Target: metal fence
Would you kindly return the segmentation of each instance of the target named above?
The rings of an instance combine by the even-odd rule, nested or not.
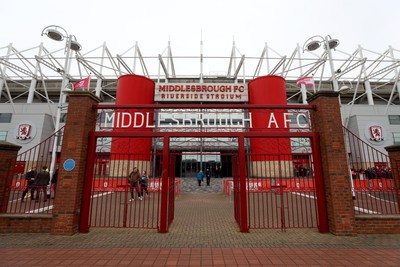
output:
[[[354,202],[354,206],[356,214],[382,215],[392,215],[399,214],[399,207],[396,193],[399,189],[394,176],[395,172],[391,171],[399,167],[397,163],[385,154],[376,149],[371,145],[365,142],[351,132],[346,128],[344,128],[344,133],[347,151],[349,167],[349,176],[351,180],[352,190]]]
[[[250,153],[246,156],[250,163],[246,169],[246,184],[249,227],[253,229],[279,229],[284,230],[287,228],[316,228],[318,224],[317,204],[316,200],[315,177],[313,158],[311,153],[307,154],[274,154],[260,154],[254,155]]]
[[[107,153],[106,156],[98,152],[95,157],[94,174],[92,186],[91,204],[90,211],[90,226],[102,228],[108,227],[121,228],[137,228],[158,229],[160,225],[161,199],[162,195],[163,156],[162,152],[151,152],[147,154],[127,153]],[[181,181],[171,176],[168,182],[169,203],[174,203],[174,197],[181,192]],[[139,183],[130,182],[129,177],[134,168],[138,171],[139,179]],[[140,182],[143,175],[147,175],[148,179],[146,185]],[[173,219],[173,207],[169,208],[171,220]]]
[[[58,165],[56,161],[59,156],[53,156],[53,151],[60,151],[60,141],[64,131],[64,128],[61,129],[37,145],[18,155],[16,160],[9,163],[14,165],[14,172],[12,180],[6,191],[6,196],[4,200],[8,202],[6,206],[6,213],[17,214],[47,214],[52,213],[55,203],[54,199],[55,193],[55,186],[53,177]],[[42,186],[37,184],[37,174],[43,170],[49,171],[50,179],[48,184]],[[8,167],[11,169],[11,165]]]
[[[284,230],[287,228],[317,228],[319,222],[315,182],[317,173],[314,166],[313,150],[310,146],[305,150],[298,152],[281,153],[281,150],[288,151],[287,147],[282,147],[283,142],[279,142],[280,138],[275,138],[277,151],[266,153],[257,153],[249,152],[245,153],[245,160],[243,162],[234,157],[233,166],[233,179],[223,179],[223,187],[224,193],[234,199],[235,209],[235,218],[239,225],[245,220],[249,225],[241,228],[260,229],[279,229]],[[239,182],[242,174],[245,178],[245,183]],[[269,144],[272,139],[265,138],[265,143]],[[242,214],[245,209],[247,214]],[[240,192],[246,192],[245,196]],[[246,208],[242,208],[245,202]],[[307,140],[308,145],[311,140]],[[240,174],[240,170],[245,173]],[[243,220],[244,215],[247,219]]]

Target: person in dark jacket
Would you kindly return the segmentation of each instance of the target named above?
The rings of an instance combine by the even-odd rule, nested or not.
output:
[[[132,172],[129,175],[128,182],[130,185],[130,191],[131,197],[130,201],[133,201],[134,199],[134,190],[136,190],[137,194],[139,199],[142,200],[142,195],[140,190],[139,189],[140,181],[141,183],[140,173],[136,166],[134,167]]]
[[[47,185],[49,184],[50,180],[50,175],[48,171],[47,170],[47,166],[45,166],[41,169],[43,170],[37,174],[37,177],[35,183],[37,192],[36,195],[36,202],[39,202],[40,195],[40,191],[43,191],[43,201],[46,202],[47,200]]]
[[[142,172],[141,183],[141,194],[142,198],[144,196],[144,192],[146,192],[147,197],[149,194],[148,189],[149,177],[147,175],[146,171],[144,171]]]
[[[22,195],[22,199],[21,201],[23,202],[26,195],[30,190],[31,196],[30,194],[31,200],[34,200],[35,184],[36,175],[37,175],[36,169],[35,167],[31,167],[33,168],[31,169],[26,173],[25,178],[27,181],[27,185]]]
[[[206,170],[206,180],[207,186],[210,186],[211,170],[208,168]]]
[[[56,193],[57,181],[58,175],[58,171],[60,170],[56,169],[51,180],[51,184],[53,185],[54,195],[52,198],[53,198],[53,200]]]

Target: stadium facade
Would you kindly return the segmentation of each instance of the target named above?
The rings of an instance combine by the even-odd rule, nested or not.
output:
[[[320,91],[338,91],[343,124],[348,129],[380,151],[385,152],[383,147],[400,142],[400,112],[399,51],[389,46],[387,50],[382,52],[375,52],[359,46],[353,51],[341,52],[338,40],[328,37],[314,36],[302,48],[298,45],[286,56],[280,54],[266,44],[262,51],[249,51],[250,54],[262,54],[257,57],[242,55],[234,42],[228,56],[208,56],[204,54],[201,41],[201,53],[196,56],[173,56],[170,42],[162,54],[147,56],[142,55],[137,43],[122,54],[112,54],[109,48],[104,44],[86,53],[74,51],[72,46],[67,47],[68,42],[58,50],[51,52],[42,44],[31,48],[19,50],[11,44],[0,49],[0,140],[22,145],[21,151],[25,151],[41,142],[64,125],[68,103],[64,90],[72,87],[72,83],[91,77],[88,89],[101,99],[103,104],[115,104],[117,83],[119,77],[126,74],[136,74],[145,76],[155,82],[154,103],[248,103],[247,94],[248,82],[260,76],[271,75],[282,76],[286,81],[286,98],[288,104],[307,104],[307,98]],[[208,93],[197,94],[189,89],[208,85]],[[206,150],[207,141],[188,146]],[[322,44],[321,50],[310,51],[309,45]],[[228,143],[226,139],[209,145],[216,147]],[[301,82],[299,78],[311,79],[311,83]],[[332,41],[337,48],[328,49]],[[236,119],[240,119],[242,115],[238,114]]]

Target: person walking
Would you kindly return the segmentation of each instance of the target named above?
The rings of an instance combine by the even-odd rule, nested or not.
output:
[[[206,170],[206,180],[207,186],[210,186],[211,170],[208,168]]]
[[[23,202],[25,197],[30,190],[30,196],[31,200],[34,200],[35,184],[36,176],[37,174],[36,169],[35,167],[31,167],[33,168],[31,169],[26,173],[25,178],[27,181],[27,185],[24,191],[23,192],[21,201]]]
[[[53,185],[54,194],[52,198],[53,200],[55,197],[57,184],[58,172],[58,170],[59,172],[58,167],[55,171],[51,180],[51,184]]]
[[[147,197],[149,194],[148,189],[148,185],[149,179],[147,175],[146,171],[144,171],[142,172],[141,183],[141,194],[142,198],[144,196],[144,192],[146,192]]]
[[[140,176],[139,171],[137,168],[138,167],[134,167],[132,172],[131,172],[129,176],[128,183],[130,183],[130,191],[131,197],[130,201],[134,200],[134,190],[136,190],[139,199],[142,200],[142,196],[140,191],[139,188],[140,179],[139,174]]]
[[[197,174],[198,187],[199,186],[201,186],[201,181],[202,183],[204,176],[204,174],[201,169]]]
[[[35,183],[37,192],[36,195],[36,202],[39,202],[40,196],[40,191],[43,191],[43,201],[46,202],[47,200],[47,185],[49,184],[50,180],[50,175],[48,171],[47,170],[47,166],[45,166],[41,169],[43,170],[37,174],[37,177]]]

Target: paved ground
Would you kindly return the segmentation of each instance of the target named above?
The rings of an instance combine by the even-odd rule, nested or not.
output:
[[[285,232],[278,230],[252,230],[248,233],[240,233],[233,217],[233,202],[221,193],[221,179],[213,179],[210,187],[203,185],[199,187],[194,179],[186,179],[183,183],[183,192],[177,199],[175,207],[175,219],[168,233],[162,235],[155,230],[127,229],[91,229],[90,233],[71,236],[55,236],[47,234],[0,234],[0,266],[118,266],[122,265],[137,266],[269,266],[273,265],[290,266],[400,266],[400,235],[361,235],[354,237],[340,237],[329,234],[321,234],[315,229],[290,229]]]

